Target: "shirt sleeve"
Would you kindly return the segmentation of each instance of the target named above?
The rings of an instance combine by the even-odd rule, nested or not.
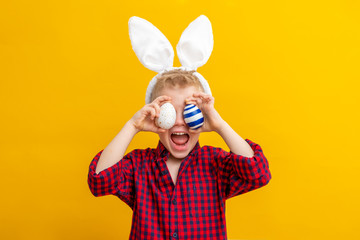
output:
[[[91,193],[95,196],[114,195],[118,197],[122,200],[133,209],[134,201],[134,181],[132,155],[132,151],[126,155],[118,162],[112,166],[108,168],[101,171],[97,174],[95,170],[99,159],[103,151],[102,149],[92,160],[89,167],[88,178],[88,183]]]
[[[220,148],[217,148],[218,174],[221,183],[221,187],[223,195],[226,199],[257,189],[265,185],[269,182],[272,177],[269,169],[269,165],[260,145],[257,144],[248,139],[244,140],[250,145],[254,152],[254,157],[247,157],[230,152],[227,152]]]

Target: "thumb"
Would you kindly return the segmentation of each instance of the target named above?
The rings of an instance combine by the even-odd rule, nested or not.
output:
[[[203,132],[202,131],[202,127],[199,128],[194,130],[195,129],[189,129],[189,132],[195,134]]]
[[[157,132],[155,133],[164,133],[166,130],[160,127],[156,127],[155,131]]]

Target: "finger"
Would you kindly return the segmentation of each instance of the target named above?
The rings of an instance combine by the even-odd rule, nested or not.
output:
[[[195,101],[188,101],[187,100],[186,105],[191,104],[196,105],[198,103]]]
[[[203,132],[202,131],[202,127],[201,127],[197,129],[189,129],[189,132],[195,134]]]
[[[162,128],[158,127],[156,130],[157,133],[164,133],[166,130]]]
[[[192,94],[194,95],[192,96],[197,97],[204,97],[202,98],[209,96],[211,96],[202,92],[196,92]]]
[[[144,109],[145,113],[146,116],[150,115],[150,117],[153,121],[156,115],[155,109],[154,108],[150,106],[146,106]]]
[[[192,104],[196,103],[196,98],[192,97],[189,97],[185,99],[185,103],[188,104]]]
[[[201,98],[199,97],[189,97],[185,100],[188,102],[195,102],[197,104],[201,104],[202,102]]]
[[[154,108],[155,108],[156,112],[156,117],[159,117],[160,111],[160,107],[156,102],[155,104],[154,102],[149,105]]]
[[[201,96],[199,95],[192,95],[194,96],[190,96],[186,99],[201,99]]]
[[[158,97],[152,102],[154,103],[158,103],[156,104],[161,105],[162,102],[169,101],[171,100],[171,97],[164,95]]]
[[[205,96],[201,95],[195,93],[194,92],[193,97],[188,98],[194,101],[197,101],[195,102],[199,105],[202,104],[204,97]]]
[[[138,124],[140,123],[143,122],[147,115],[144,111],[143,115],[142,113],[140,117],[136,122]]]
[[[214,102],[214,97],[213,97],[210,95],[204,97],[205,102],[209,103],[210,102]]]
[[[202,102],[209,103],[211,102],[214,101],[214,97],[211,95],[200,92],[199,92],[192,94],[196,97],[200,98],[200,99],[204,101]]]
[[[156,110],[153,108],[151,108],[151,119],[154,120],[156,116]]]
[[[196,102],[198,106],[201,106],[202,102],[202,100],[200,99],[195,99]]]

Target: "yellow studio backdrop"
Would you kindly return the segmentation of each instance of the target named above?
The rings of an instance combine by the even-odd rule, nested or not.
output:
[[[215,98],[215,108],[240,136],[252,140],[261,146],[269,162],[272,178],[267,186],[230,199],[226,203],[227,232],[229,239],[254,240],[343,239],[360,239],[359,142],[359,118],[360,10],[358,1],[184,1],[142,1],[128,2],[111,0],[99,1],[5,1],[0,2],[0,90],[1,112],[1,206],[0,239],[128,239],[133,211],[116,196],[94,197],[87,186],[88,165],[97,152],[105,148],[127,122],[144,104],[146,86],[156,73],[147,69],[140,63],[132,49],[128,33],[128,20],[132,15],[147,19],[162,31],[175,48],[183,30],[202,13],[211,20],[214,36],[214,50],[208,62],[198,70],[209,82]],[[156,147],[158,136],[151,133],[139,133],[132,141],[127,152],[136,148]],[[229,150],[224,141],[214,133],[203,133],[200,138],[200,145],[213,145]],[[180,66],[176,52],[173,66]]]

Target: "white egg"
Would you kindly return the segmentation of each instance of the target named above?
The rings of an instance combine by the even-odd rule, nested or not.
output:
[[[183,112],[185,122],[186,122],[189,127],[189,128],[194,130],[200,128],[204,123],[204,119],[203,115],[201,111],[196,105],[192,104],[187,104],[184,110],[184,114]]]
[[[164,129],[168,129],[172,128],[175,123],[176,119],[176,111],[172,104],[168,102],[167,102],[160,107],[160,112],[159,116],[156,120],[156,125]]]

